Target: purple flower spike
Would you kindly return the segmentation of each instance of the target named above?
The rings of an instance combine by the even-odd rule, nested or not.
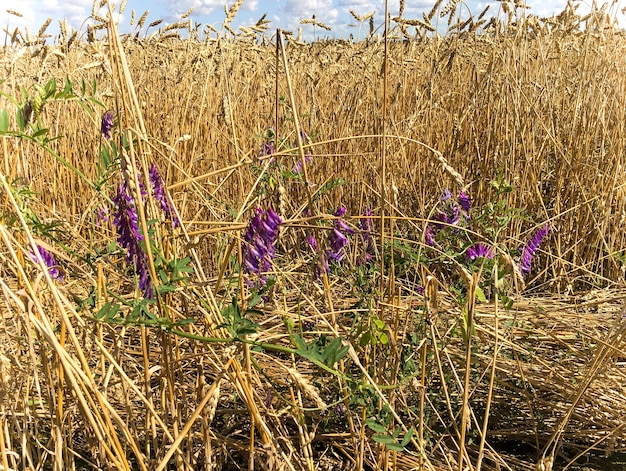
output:
[[[97,208],[96,213],[95,224],[99,227],[103,224],[109,220],[109,211],[107,207],[105,206],[101,206]]]
[[[443,194],[440,199],[441,202],[444,202],[448,200],[452,197],[452,194],[450,190],[446,188],[443,193]]]
[[[477,259],[482,257],[492,259],[494,255],[494,248],[481,243],[477,243],[467,249],[466,256],[467,261],[473,261]]]
[[[461,208],[465,213],[469,213],[471,206],[471,198],[463,191],[461,191],[458,196],[458,202],[461,207]]]
[[[544,226],[537,230],[530,240],[523,249],[519,267],[523,277],[530,273],[532,262],[536,252],[550,230],[549,224],[545,224]]]
[[[112,198],[116,206],[113,222],[118,234],[118,242],[121,247],[126,250],[126,258],[128,263],[132,263],[135,272],[139,278],[139,287],[143,292],[145,298],[151,299],[153,295],[153,288],[148,266],[148,259],[140,243],[143,239],[138,227],[138,217],[136,208],[132,196],[129,194],[126,183],[119,183],[117,194]]]
[[[37,245],[37,250],[45,264],[48,268],[48,272],[51,278],[56,280],[63,281],[64,279],[64,274],[53,254],[40,245]],[[37,263],[37,258],[35,253],[31,252],[30,256],[33,262]]]
[[[435,245],[435,235],[436,237],[435,231],[433,227],[433,225],[429,224],[426,226],[425,235],[425,243],[429,246],[434,247]]]
[[[143,240],[143,236],[139,233],[137,211],[132,196],[129,194],[126,183],[119,183],[117,194],[112,198],[116,206],[116,210],[113,221],[118,233],[118,242],[122,248],[127,249],[127,258],[129,262],[133,260],[139,247],[139,241]]]
[[[108,111],[102,116],[101,127],[101,132],[105,139],[109,140],[111,137],[111,132],[114,124],[113,119],[114,114],[113,111]]]
[[[279,227],[282,221],[279,215],[271,208],[265,211],[259,208],[255,209],[255,215],[250,222],[244,236],[245,244],[243,258],[243,271],[249,275],[253,274],[259,277],[257,284],[258,288],[266,284],[267,278],[263,273],[268,271],[271,267],[272,261],[275,256],[275,242],[279,233]],[[250,286],[256,285],[248,279],[247,282]]]
[[[173,228],[176,228],[180,226],[180,221],[177,216],[173,206],[168,196],[161,177],[155,164],[153,163],[149,170],[149,177],[153,190],[153,194],[165,216],[172,221]]]
[[[306,241],[313,250],[314,252],[318,252],[319,248],[316,238],[312,235],[308,235],[310,236],[306,237]]]
[[[307,165],[312,161],[312,157],[310,153],[305,155],[304,163],[303,165],[303,161],[302,160],[298,160],[292,169],[292,173],[296,175],[301,173],[302,172],[304,164],[305,164]]]
[[[342,261],[345,256],[345,246],[348,244],[349,240],[346,234],[350,235],[355,232],[342,220],[340,218],[346,214],[346,207],[339,207],[335,213],[335,217],[339,218],[335,220],[334,227],[328,237],[328,250],[326,254],[326,261],[330,263],[338,263]]]

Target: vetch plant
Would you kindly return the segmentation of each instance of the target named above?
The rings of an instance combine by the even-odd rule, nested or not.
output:
[[[112,131],[114,123],[113,120],[114,112],[109,110],[109,111],[105,112],[102,118],[101,123],[101,132],[103,136],[106,140],[110,140],[112,136]]]
[[[244,236],[243,270],[247,277],[246,281],[249,286],[256,286],[259,288],[263,286],[267,283],[267,276],[264,274],[271,269],[272,262],[275,256],[275,242],[279,233],[279,229],[282,219],[271,207],[264,211],[258,207],[255,211],[255,215],[250,222]],[[256,284],[251,278],[253,274],[256,278]]]
[[[550,228],[549,224],[546,224],[536,231],[532,237],[524,247],[522,251],[519,267],[523,276],[530,274],[532,262],[539,247],[549,232]]]
[[[149,177],[153,190],[153,194],[165,216],[170,219],[174,228],[180,227],[180,222],[165,188],[161,177],[155,164],[153,163],[149,170]]]
[[[147,256],[141,244],[144,239],[143,235],[139,232],[137,211],[133,198],[129,192],[126,183],[122,182],[118,186],[117,192],[113,199],[116,209],[114,215],[113,223],[117,231],[118,235],[117,241],[122,248],[126,250],[126,258],[128,262],[132,264],[135,272],[139,279],[139,287],[143,293],[145,298],[151,299],[153,296],[153,289],[152,282],[149,271]]]
[[[349,242],[348,235],[354,234],[354,231],[341,219],[346,213],[346,208],[341,206],[335,212],[336,219],[333,228],[328,237],[328,249],[326,253],[326,260],[330,263],[338,263],[342,261],[346,255],[345,248]]]
[[[42,246],[37,245],[37,250],[43,261],[48,268],[48,272],[51,278],[60,281],[64,281],[64,273],[53,254]],[[37,264],[37,257],[35,253],[31,251],[30,255],[31,259]]]

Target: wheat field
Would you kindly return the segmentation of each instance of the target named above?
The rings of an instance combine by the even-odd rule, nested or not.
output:
[[[0,59],[4,80],[0,82],[1,192],[0,469],[47,470],[481,470],[623,469],[626,464],[626,321],[624,278],[626,270],[626,38],[603,6],[582,17],[571,3],[560,15],[542,19],[507,1],[498,16],[476,15],[461,21],[456,2],[438,3],[420,20],[399,15],[375,29],[372,15],[351,14],[370,29],[358,41],[321,39],[328,26],[308,18],[301,23],[323,32],[312,42],[287,32],[271,30],[264,15],[255,25],[232,29],[241,0],[228,9],[221,29],[194,27],[187,14],[171,26],[132,11],[132,32],[120,34],[110,12],[79,33],[60,20],[60,35],[46,39],[47,21],[36,34],[10,29]]]

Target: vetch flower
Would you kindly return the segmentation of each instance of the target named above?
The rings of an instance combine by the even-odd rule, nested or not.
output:
[[[434,247],[435,245],[435,238],[436,234],[432,224],[428,223],[426,227],[425,234],[425,243],[429,246]]]
[[[176,228],[180,226],[180,222],[169,198],[161,177],[155,164],[153,162],[149,170],[149,177],[153,190],[153,194],[165,216],[172,221],[173,228]]]
[[[452,197],[452,194],[450,190],[446,188],[443,193],[443,194],[440,199],[441,202],[444,202],[448,200]]]
[[[469,213],[471,206],[471,198],[463,191],[461,191],[458,196],[457,200],[462,209],[465,213]]]
[[[466,259],[469,261],[473,261],[477,259],[482,257],[492,259],[494,255],[494,248],[482,243],[478,243],[469,247],[466,252]]]
[[[546,224],[539,229],[538,229],[523,249],[519,266],[522,275],[525,276],[530,273],[533,259],[539,247],[549,232],[550,228],[549,224]]]
[[[127,258],[129,262],[135,259],[136,253],[139,248],[139,241],[143,240],[143,237],[139,231],[138,224],[138,214],[132,197],[129,193],[126,183],[120,183],[116,194],[113,198],[116,208],[114,216],[113,223],[117,230],[119,245],[127,251]]]
[[[56,279],[60,281],[64,281],[64,274],[53,254],[42,246],[37,245],[37,250],[43,261],[48,268],[48,272],[51,278]],[[36,263],[39,262],[35,254],[36,253],[31,252],[30,255],[31,259]]]
[[[100,227],[103,223],[107,222],[109,218],[109,211],[107,207],[105,206],[101,206],[97,208],[96,213],[96,217],[95,222],[96,226]]]
[[[275,242],[279,233],[279,227],[283,220],[279,216],[271,207],[264,211],[260,208],[257,208],[254,216],[250,222],[244,236],[244,240],[245,244],[243,258],[243,271],[249,275],[252,274],[258,276],[258,287],[266,285],[267,279],[263,273],[270,270],[272,262],[275,256]],[[255,284],[248,280],[250,287]]]
[[[303,168],[303,162],[302,160],[298,160],[294,166],[291,171],[294,175],[300,174],[302,172]],[[307,154],[305,155],[304,164],[308,165],[312,160],[312,156],[311,154]]]
[[[148,261],[147,256],[140,243],[144,239],[139,231],[137,211],[132,197],[129,193],[126,183],[120,183],[116,194],[113,199],[116,206],[113,222],[118,234],[118,242],[120,246],[126,250],[126,258],[128,262],[133,264],[133,268],[139,279],[138,287],[142,290],[145,298],[151,299],[153,295],[153,287],[148,265]]]
[[[114,112],[109,110],[103,115],[101,123],[101,132],[105,139],[109,140],[111,137],[111,132],[114,124],[113,121]]]
[[[351,235],[355,232],[340,218],[346,214],[346,207],[339,207],[335,213],[336,218],[333,229],[328,236],[328,249],[326,255],[326,260],[330,263],[337,263],[342,261],[345,256],[345,247],[349,241],[347,235]]]
[[[319,248],[317,241],[314,235],[310,235],[306,237],[306,241],[311,248],[312,248],[314,252],[318,252]]]

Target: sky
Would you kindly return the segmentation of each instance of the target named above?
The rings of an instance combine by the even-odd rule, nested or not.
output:
[[[328,25],[333,31],[320,33],[332,38],[347,38],[351,33],[354,38],[363,38],[369,30],[369,25],[366,21],[359,30],[359,24],[351,14],[351,9],[361,17],[374,10],[375,27],[383,23],[385,4],[384,0],[244,0],[232,25],[234,28],[253,25],[266,12],[272,30],[279,28],[297,32],[298,28],[303,28],[303,37],[309,40],[313,38],[314,31],[311,25],[301,25],[299,20],[315,16],[316,20]],[[27,27],[34,35],[49,16],[53,19],[47,33],[58,34],[58,20],[65,18],[71,26],[80,31],[84,32],[92,10],[92,0],[28,0],[12,1],[2,0],[0,8],[0,25],[12,32],[17,27]],[[119,18],[119,32],[130,32],[131,11],[135,9],[136,19],[149,9],[147,24],[158,19],[163,19],[161,26],[178,21],[189,8],[195,7],[190,17],[193,21],[202,24],[210,24],[219,28],[225,17],[225,4],[231,6],[235,0],[180,0],[176,1],[158,0],[128,0],[125,9]],[[548,16],[563,10],[567,0],[526,0],[531,12],[539,16]],[[435,0],[405,0],[404,18],[421,18],[424,11],[429,12]],[[476,16],[490,3],[490,13],[497,14],[500,3],[486,0],[467,0],[460,2],[462,14],[467,18],[467,7]],[[388,0],[391,17],[398,15],[399,0]],[[583,0],[578,12],[588,11],[591,0]],[[621,9],[626,0],[617,0],[611,8],[616,12]],[[22,14],[21,18],[6,12],[7,8]],[[623,14],[619,13],[620,24],[623,24]],[[446,4],[448,0],[443,0],[442,6]],[[321,36],[318,28],[316,34]]]

